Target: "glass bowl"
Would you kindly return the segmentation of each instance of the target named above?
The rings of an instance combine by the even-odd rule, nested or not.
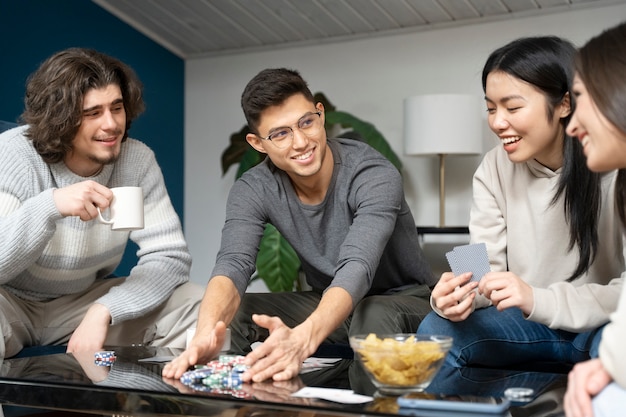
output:
[[[386,334],[373,334],[366,335],[356,335],[349,338],[350,345],[371,381],[381,394],[400,395],[407,392],[419,392],[427,388],[439,370],[446,356],[452,345],[452,337],[435,335],[426,335],[410,333]]]

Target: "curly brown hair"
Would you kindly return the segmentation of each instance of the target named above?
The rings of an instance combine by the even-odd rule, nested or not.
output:
[[[117,59],[91,49],[79,48],[71,48],[59,52],[48,58],[29,78],[27,82],[25,100],[25,109],[21,116],[21,120],[28,125],[26,135],[33,143],[35,149],[47,163],[55,163],[63,160],[67,152],[72,149],[72,143],[82,122],[82,107],[85,94],[92,89],[101,89],[113,84],[119,86],[122,94],[126,116],[126,126],[123,142],[127,137],[132,121],[142,113],[145,107],[142,95],[143,85],[130,67]]]

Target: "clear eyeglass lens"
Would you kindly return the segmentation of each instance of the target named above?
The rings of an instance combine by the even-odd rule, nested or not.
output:
[[[315,112],[314,114],[308,115],[299,120],[298,124],[298,128],[303,131],[304,131],[314,126],[316,120],[320,120],[320,118]]]
[[[281,144],[283,142],[287,142],[287,138],[288,140],[292,134],[292,133],[291,129],[286,128],[281,130],[274,132],[268,136],[268,139],[277,145]]]
[[[297,125],[299,130],[308,137],[313,136],[318,133],[321,123],[321,118],[319,113],[313,113],[303,117],[299,120]],[[276,147],[283,148],[288,147],[293,138],[293,129],[288,127],[274,132],[269,135],[268,138]]]

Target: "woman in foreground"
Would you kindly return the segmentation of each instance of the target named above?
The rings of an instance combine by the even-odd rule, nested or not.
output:
[[[619,169],[615,192],[617,207],[622,223],[626,224],[626,38],[626,23],[622,23],[593,38],[579,50],[575,62],[576,73],[573,85],[573,89],[577,102],[576,110],[567,128],[569,134],[578,138],[583,145],[588,167],[591,171],[600,172]],[[572,417],[608,416],[623,415],[623,407],[626,402],[626,360],[622,352],[626,343],[626,291],[622,290],[617,310],[611,316],[611,321],[597,337],[601,339],[598,357],[576,365],[570,373],[564,403],[566,415]]]

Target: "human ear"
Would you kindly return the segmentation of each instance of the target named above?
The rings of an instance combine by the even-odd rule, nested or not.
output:
[[[564,118],[568,116],[572,113],[572,109],[571,105],[570,94],[568,91],[564,96],[560,104],[558,105],[559,109],[559,114],[560,118]]]
[[[248,133],[246,136],[246,141],[256,150],[261,153],[267,153],[264,148],[264,144],[262,140],[256,135],[252,133]]]

